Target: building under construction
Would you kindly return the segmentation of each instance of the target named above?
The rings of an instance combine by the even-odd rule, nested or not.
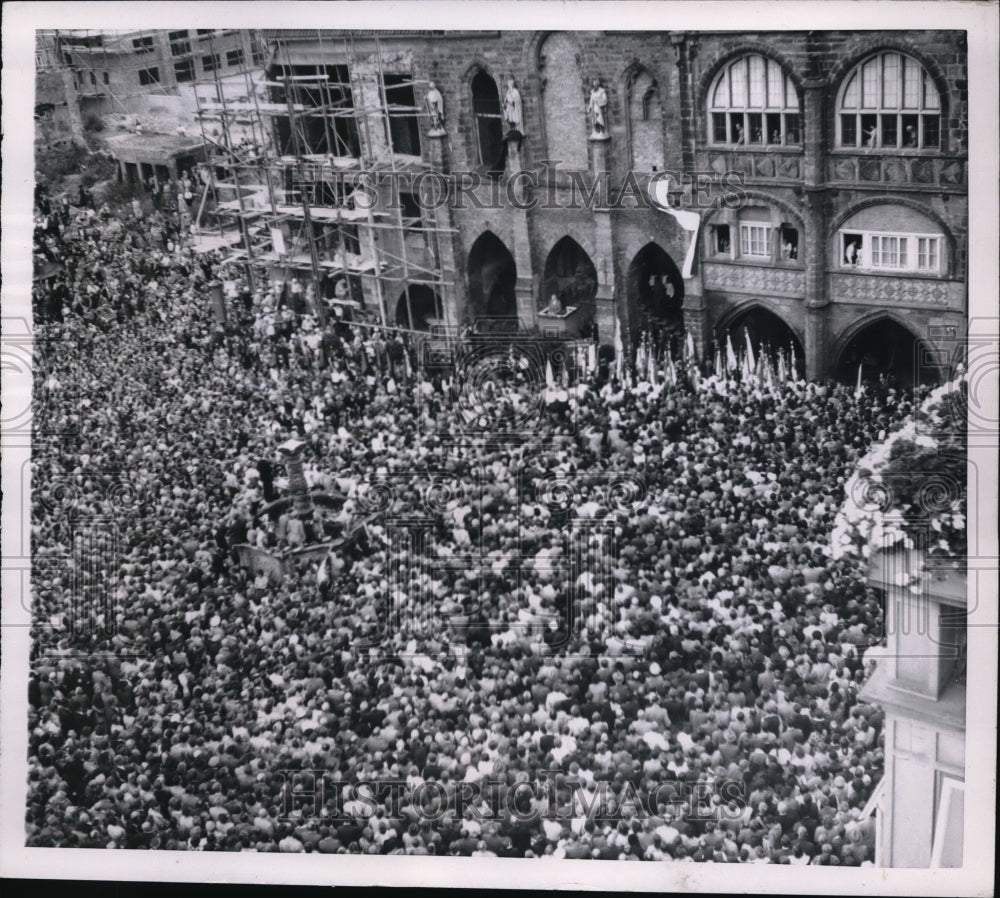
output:
[[[313,296],[307,303],[323,320],[331,310],[359,321],[411,331],[453,333],[458,329],[454,230],[447,206],[431,210],[417,198],[422,174],[441,169],[444,136],[426,137],[428,110],[416,100],[428,87],[387,59],[380,37],[311,31],[303,48],[303,35],[278,32],[263,35],[269,49],[265,67],[245,70],[241,89],[218,74],[195,87],[199,115],[209,160],[205,168],[205,189],[211,197],[197,223],[201,248],[222,248],[231,261],[246,262],[251,278],[287,284],[296,278]]]
[[[962,357],[967,314],[968,152],[966,35],[960,31],[718,33],[714,32],[315,31],[167,32],[119,40],[136,92],[155,54],[163,56],[155,103],[191,100],[190,135],[204,146],[193,187],[198,244],[245,263],[256,287],[266,279],[312,289],[320,317],[350,308],[355,320],[424,332],[499,331],[597,340],[602,346],[689,334],[702,359],[726,338],[784,349],[811,378],[941,380]],[[650,184],[667,175],[669,206],[686,210],[681,218],[648,201]],[[111,60],[108,40],[99,49],[82,47],[73,58]],[[175,84],[161,83],[168,59]],[[140,158],[136,173],[148,180],[149,166]],[[87,89],[100,88],[105,76],[96,72]]]
[[[809,377],[893,377],[901,382],[942,379],[961,355],[966,315],[967,149],[965,44],[962,32],[898,32],[889,43],[859,33],[565,32],[439,32],[283,30],[259,32],[253,41],[266,48],[261,70],[247,71],[242,89],[226,88],[217,70],[197,94],[203,131],[211,151],[209,222],[220,245],[272,279],[305,278],[320,297],[341,297],[377,322],[417,331],[490,327],[525,333],[636,343],[641,335],[690,334],[701,356],[727,335],[788,350]],[[690,211],[683,220],[649,202],[649,184],[670,171],[669,204]]]

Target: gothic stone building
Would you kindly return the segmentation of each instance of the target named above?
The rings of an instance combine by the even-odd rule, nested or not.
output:
[[[942,378],[955,362],[964,335],[967,306],[967,67],[964,31],[716,33],[710,32],[426,32],[334,33],[270,31],[269,78],[323,70],[344,85],[337,104],[355,112],[311,126],[318,141],[327,129],[326,151],[370,168],[394,153],[394,166],[448,177],[448,199],[430,212],[404,193],[401,201],[411,214],[433,219],[436,245],[410,249],[442,274],[440,287],[391,283],[383,300],[398,322],[426,328],[428,321],[460,326],[480,318],[515,317],[521,330],[538,333],[556,325],[612,343],[617,315],[625,336],[673,324],[690,330],[704,351],[743,328],[770,345],[792,347],[809,376],[853,378],[863,363],[865,378],[887,371],[929,379]],[[649,182],[664,181],[670,202],[701,215],[696,233],[648,200]],[[443,98],[444,125],[436,130],[427,114],[408,119],[392,107],[424,109],[432,82]],[[521,123],[512,135],[504,104],[511,83],[521,96]],[[567,320],[540,317],[552,294],[576,310]],[[593,119],[594,84],[605,89],[604,129]],[[389,110],[388,126],[376,120],[378,101]],[[421,179],[440,194],[442,179],[433,174]]]

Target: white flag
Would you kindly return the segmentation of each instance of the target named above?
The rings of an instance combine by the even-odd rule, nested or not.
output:
[[[747,359],[748,365],[751,371],[755,371],[757,367],[756,359],[753,347],[750,338],[749,331],[745,329],[744,332],[745,338]]]
[[[615,357],[615,365],[616,375],[619,380],[622,380],[624,369],[624,349],[621,331],[620,320],[616,314],[615,321],[614,341]]]
[[[737,358],[733,347],[730,335],[727,333],[726,340],[726,369],[731,372],[738,368]]]

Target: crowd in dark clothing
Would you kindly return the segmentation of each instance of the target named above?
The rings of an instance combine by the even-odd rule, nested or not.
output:
[[[862,811],[883,773],[882,711],[858,697],[883,610],[857,558],[832,558],[828,539],[852,465],[913,408],[910,394],[792,380],[766,388],[753,379],[622,385],[605,370],[574,378],[562,401],[542,405],[529,372],[471,404],[506,406],[529,432],[476,440],[468,389],[454,377],[422,374],[412,347],[389,332],[319,322],[307,304],[291,309],[284,288],[247,283],[212,254],[199,254],[161,212],[97,210],[45,201],[37,213],[36,250],[62,269],[35,293],[36,336],[67,348],[40,356],[34,377],[33,556],[28,845],[53,846],[861,865],[874,861],[874,819]],[[303,563],[278,582],[233,562],[237,542],[276,552],[289,542],[260,515],[265,503],[289,489],[277,447],[293,436],[304,441],[309,487],[343,496],[342,520],[366,515],[370,551]],[[372,510],[387,488],[397,518],[431,515],[424,562],[393,573],[390,526]],[[208,285],[217,278],[235,283],[228,322],[216,319]],[[360,781],[400,784],[395,793],[360,801],[353,787]],[[292,771],[317,771],[326,786],[318,798]],[[494,797],[462,805],[461,795],[490,783]],[[386,625],[396,611],[412,619],[407,627]]]

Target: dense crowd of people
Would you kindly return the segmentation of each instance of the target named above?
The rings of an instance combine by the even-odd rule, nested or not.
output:
[[[48,846],[859,865],[874,861],[874,818],[862,812],[883,773],[882,711],[858,697],[883,611],[856,558],[832,558],[828,539],[852,464],[910,412],[912,394],[791,380],[765,387],[753,377],[680,377],[677,384],[620,383],[607,366],[575,378],[560,401],[541,405],[532,366],[508,368],[510,381],[473,398],[456,376],[424,374],[406,342],[385,332],[332,322],[326,330],[276,286],[249,287],[210,253],[200,255],[162,212],[96,210],[45,199],[37,214],[36,249],[60,269],[35,291],[36,335],[64,348],[37,361],[32,474],[34,576],[27,843]],[[366,520],[366,549],[300,562],[279,581],[235,563],[233,547],[245,543],[276,552],[290,545],[287,517],[277,530],[262,509],[287,490],[277,447],[293,436],[304,441],[311,487],[343,498],[340,520]],[[386,514],[427,519],[426,543],[398,543]],[[219,277],[238,285],[226,324],[215,318],[208,284]],[[494,424],[526,418],[526,433]],[[479,440],[474,427],[501,428]]]

